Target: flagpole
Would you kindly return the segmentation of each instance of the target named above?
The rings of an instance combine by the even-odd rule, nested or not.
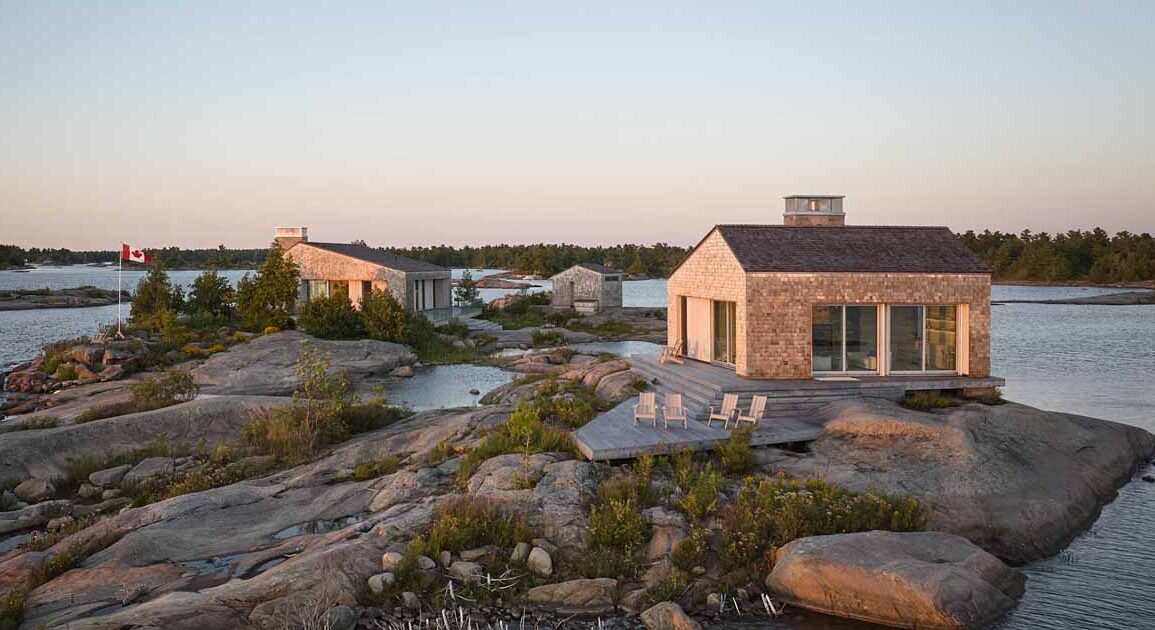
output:
[[[124,247],[123,243],[118,252],[118,329],[117,336],[118,338],[123,337],[122,328],[122,284],[123,262],[123,251]]]

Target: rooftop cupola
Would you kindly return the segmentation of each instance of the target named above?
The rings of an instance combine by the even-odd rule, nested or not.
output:
[[[844,196],[818,195],[793,195],[785,197],[784,226],[841,226],[845,224],[845,215],[843,211],[843,202]]]
[[[308,242],[307,231],[307,227],[277,227],[275,230],[275,236],[274,241],[279,244],[282,250],[286,250],[299,242]]]

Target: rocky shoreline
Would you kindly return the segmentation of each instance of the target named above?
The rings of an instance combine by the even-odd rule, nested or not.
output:
[[[48,289],[21,289],[0,291],[0,311],[11,311],[62,308],[75,308],[105,306],[118,303],[118,291],[103,289],[91,286],[82,286],[76,288],[52,290]],[[127,291],[120,291],[121,299],[125,302],[131,301],[131,294]]]
[[[999,303],[1059,304],[1082,305],[1148,305],[1155,304],[1155,291],[1142,291],[1136,290],[1096,296],[1046,300],[1000,300]]]
[[[739,618],[768,618],[785,605],[900,627],[982,627],[1015,605],[1024,585],[1016,566],[1057,552],[1091,523],[1138,467],[1155,458],[1155,436],[1136,427],[1016,405],[967,404],[931,412],[914,411],[883,400],[840,401],[820,409],[826,433],[803,449],[754,448],[746,472],[724,475],[709,508],[694,507],[695,484],[724,469],[727,453],[706,454],[686,473],[675,458],[655,463],[587,463],[565,449],[487,451],[527,401],[567,415],[587,405],[614,405],[646,386],[623,359],[557,349],[501,360],[505,368],[527,375],[486,395],[481,407],[424,412],[334,445],[303,464],[279,466],[252,449],[236,448],[228,463],[250,472],[240,480],[143,504],[131,495],[142,482],[215,474],[209,453],[241,441],[254,414],[295,404],[289,396],[301,385],[295,367],[304,347],[316,348],[356,380],[386,376],[412,366],[417,357],[406,346],[369,341],[322,341],[295,331],[258,336],[189,366],[204,397],[165,408],[72,424],[0,434],[0,550],[23,535],[36,540],[0,553],[0,585],[22,584],[51,561],[67,568],[29,590],[22,599],[24,626],[213,628],[395,628],[445,615],[468,615],[474,625],[527,622],[539,627],[691,629]],[[925,528],[803,536],[779,547],[754,572],[722,561],[734,506],[761,495],[744,487],[746,477],[770,488],[782,480],[824,480],[861,508],[888,492],[914,500],[926,514]],[[642,567],[638,574],[586,569],[599,549],[592,536],[607,495],[643,474],[648,500],[627,510],[640,519]],[[436,528],[450,516],[464,518],[479,506],[494,506],[525,521],[505,541],[473,546],[438,542]],[[117,393],[121,383],[94,383],[61,390],[69,399],[52,409],[76,413]],[[487,333],[497,347],[533,345],[533,330]],[[783,490],[782,501],[810,500],[829,491],[802,481]],[[73,479],[76,461],[115,461],[120,462]],[[141,454],[158,440],[185,448],[184,454]],[[592,334],[554,328],[570,342],[597,339]],[[686,558],[700,535],[714,551]],[[449,531],[469,530],[466,522],[453,521]],[[388,455],[392,464],[363,470]]]

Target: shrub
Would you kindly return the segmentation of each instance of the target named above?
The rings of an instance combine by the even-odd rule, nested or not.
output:
[[[50,375],[55,373],[59,368],[62,362],[62,361],[59,355],[52,355],[46,359],[41,368],[43,372]]]
[[[361,317],[344,292],[338,291],[331,296],[314,298],[300,307],[298,314],[298,323],[303,330],[316,337],[324,339],[351,339],[359,336],[361,329]]]
[[[751,558],[765,557],[768,551],[801,537],[872,530],[915,531],[924,529],[929,515],[916,499],[875,494],[872,490],[862,493],[849,491],[824,481],[813,479],[801,482],[780,477],[774,480],[747,480],[735,497],[721,512],[722,527],[720,555],[724,566],[734,568],[748,565]]]
[[[708,530],[703,527],[693,527],[687,537],[679,541],[671,553],[671,562],[677,567],[685,571],[690,571],[697,566],[705,566],[708,550]]]
[[[647,588],[645,595],[646,603],[651,605],[667,601],[677,601],[686,591],[690,582],[690,577],[689,573],[678,568],[672,566],[666,575],[657,583]]]
[[[22,422],[4,425],[4,431],[40,430],[58,427],[60,422],[58,417],[46,415],[39,415],[27,419]]]
[[[458,485],[464,486],[481,463],[498,455],[512,453],[522,453],[526,455],[547,452],[574,452],[572,437],[569,432],[553,428],[542,422],[537,412],[529,402],[522,401],[506,423],[500,426],[492,432],[475,448],[465,456],[457,474]]]
[[[469,329],[467,325],[454,318],[453,320],[436,327],[435,331],[440,334],[463,338],[469,335]]]
[[[422,460],[423,465],[431,467],[436,466],[456,456],[457,454],[455,448],[450,444],[446,442],[440,442],[426,453]]]
[[[432,524],[426,538],[426,547],[434,555],[446,550],[456,553],[469,549],[490,545],[505,548],[510,547],[520,541],[528,540],[531,535],[519,513],[505,509],[503,505],[490,499],[466,495],[447,500],[436,510]]]
[[[349,433],[355,435],[381,429],[389,426],[413,414],[405,407],[392,406],[380,403],[352,404],[342,411],[342,422],[348,427]]]
[[[236,310],[248,330],[266,330],[271,327],[282,329],[292,328],[293,321],[290,315],[297,300],[299,283],[299,269],[295,263],[284,257],[281,247],[274,241],[263,264],[252,279],[247,274],[238,282],[236,292]]]
[[[352,403],[348,380],[344,371],[330,376],[330,363],[327,357],[306,346],[301,353],[296,371],[299,385],[293,396],[293,404],[289,407],[272,410],[257,416],[244,427],[244,440],[249,444],[288,463],[300,462],[312,457],[320,446],[346,439],[351,431],[345,421],[345,413]]]
[[[683,495],[679,500],[679,507],[691,518],[694,523],[702,523],[717,507],[721,488],[722,478],[720,473],[712,469],[712,464],[707,463],[704,467],[696,471],[691,477]]]
[[[87,408],[73,420],[77,424],[82,424],[93,421],[137,412],[137,406],[131,401],[123,401],[121,402],[104,403],[91,406]]]
[[[171,369],[158,376],[149,376],[141,382],[128,386],[134,406],[140,411],[158,408],[192,400],[199,391],[199,386],[194,381],[190,371]]]
[[[1002,392],[1000,388],[995,387],[993,388],[985,388],[979,393],[969,395],[968,399],[987,405],[1001,405],[1007,402],[1003,397]]]
[[[227,280],[213,268],[202,273],[193,281],[188,301],[185,305],[185,311],[192,316],[210,321],[230,318],[234,311],[235,292]]]
[[[403,342],[406,337],[408,320],[410,316],[390,292],[374,289],[362,297],[360,316],[362,326],[370,338],[389,342]]]
[[[133,299],[130,319],[133,323],[152,330],[159,330],[166,318],[170,318],[183,308],[184,296],[183,288],[179,285],[171,282],[161,262],[157,260],[149,268],[147,275],[137,285]]]
[[[754,465],[754,455],[750,443],[750,439],[753,429],[744,429],[731,432],[729,439],[716,445],[714,450],[719,459],[722,470],[728,474],[742,474],[748,472]]]
[[[77,371],[74,365],[70,364],[63,364],[53,373],[54,378],[60,381],[71,381],[77,379]]]
[[[565,335],[559,331],[553,330],[543,330],[539,329],[534,331],[532,335],[533,344],[536,346],[557,346],[564,345],[566,341]]]
[[[358,463],[354,466],[353,473],[354,478],[359,481],[364,481],[382,476],[391,474],[397,471],[400,467],[401,458],[394,454],[385,456]]]
[[[903,404],[906,408],[922,411],[929,411],[934,409],[951,407],[959,405],[956,400],[943,396],[940,392],[932,390],[908,392]]]
[[[649,526],[636,503],[631,499],[613,498],[593,506],[589,514],[587,529],[588,549],[578,569],[586,577],[632,577],[638,574],[645,545],[650,535]]]

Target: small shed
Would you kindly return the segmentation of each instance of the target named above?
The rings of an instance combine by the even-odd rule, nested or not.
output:
[[[583,314],[595,313],[607,308],[622,307],[623,273],[597,263],[579,263],[557,274],[551,278],[553,284],[552,307],[557,310],[573,310]]]

